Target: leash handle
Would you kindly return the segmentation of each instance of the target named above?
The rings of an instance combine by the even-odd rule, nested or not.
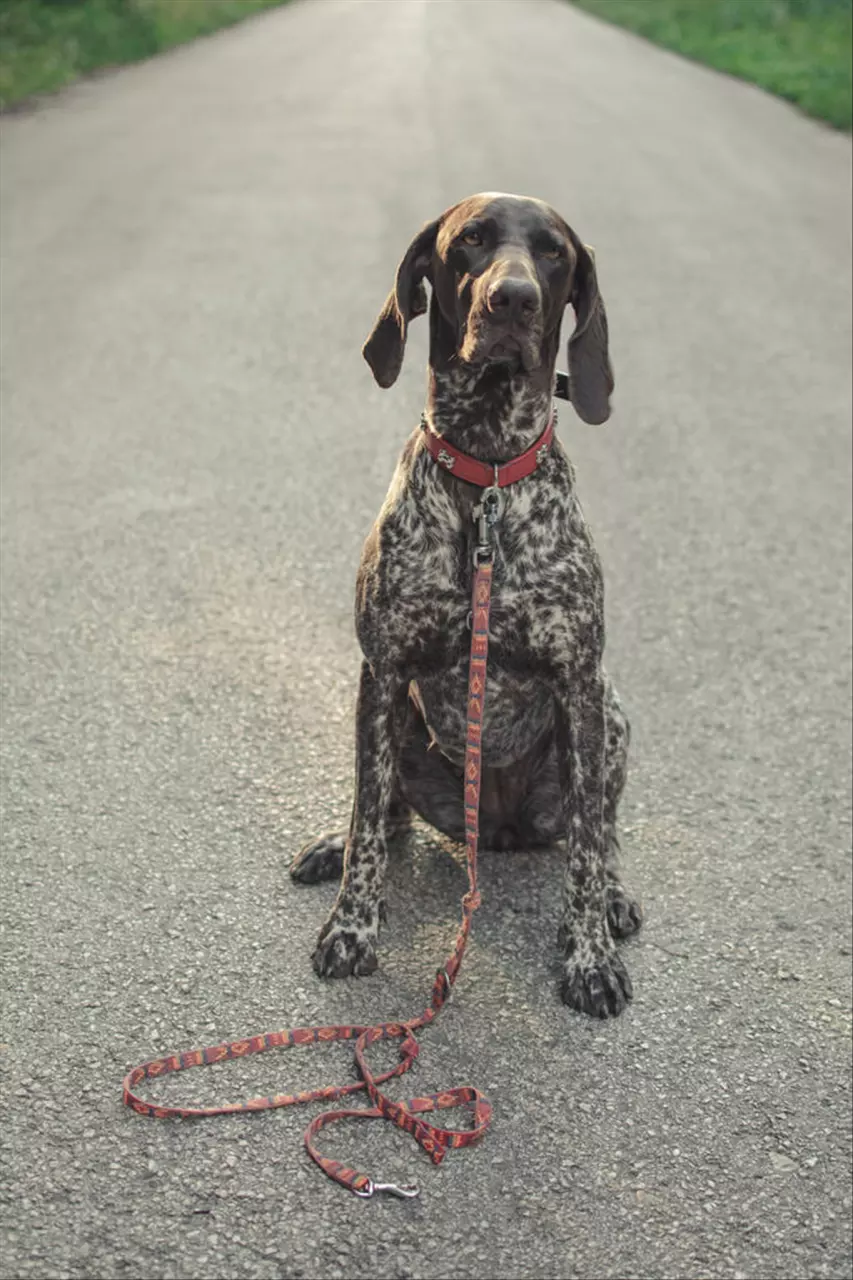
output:
[[[369,1026],[337,1025],[282,1030],[146,1061],[130,1071],[123,1081],[123,1102],[139,1114],[156,1118],[195,1118],[267,1110],[316,1101],[333,1101],[365,1089],[373,1105],[365,1108],[347,1108],[325,1111],[312,1120],[304,1134],[305,1150],[327,1176],[363,1199],[382,1191],[405,1199],[419,1194],[417,1186],[378,1183],[341,1162],[321,1155],[314,1142],[320,1130],[341,1119],[384,1119],[411,1134],[435,1164],[440,1164],[448,1151],[480,1142],[491,1122],[492,1108],[486,1097],[469,1085],[400,1101],[389,1099],[378,1086],[410,1070],[420,1050],[414,1032],[432,1023],[450,995],[464,957],[474,913],[480,904],[477,876],[482,723],[485,697],[492,576],[491,523],[486,538],[478,547],[472,595],[471,630],[464,779],[464,800],[468,890],[462,900],[462,918],[453,950],[435,979],[429,1006],[415,1019]],[[141,1083],[177,1072],[281,1048],[332,1043],[355,1040],[354,1057],[362,1079],[351,1084],[257,1097],[241,1102],[199,1107],[153,1104],[135,1093]],[[380,1041],[400,1039],[398,1064],[377,1076],[372,1073],[366,1058],[367,1047]],[[473,1123],[466,1129],[447,1129],[419,1117],[459,1106],[468,1108]]]

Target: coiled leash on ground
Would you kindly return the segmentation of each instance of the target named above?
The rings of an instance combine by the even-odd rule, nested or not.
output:
[[[486,684],[494,545],[493,531],[500,514],[500,489],[532,472],[551,448],[554,420],[553,415],[540,438],[521,457],[492,468],[446,445],[424,424],[427,448],[440,465],[485,488],[474,514],[477,524],[472,601],[464,787],[468,890],[462,900],[462,918],[453,950],[435,979],[429,1005],[417,1018],[368,1026],[337,1025],[283,1030],[146,1061],[129,1072],[123,1083],[123,1101],[139,1114],[159,1118],[193,1118],[272,1109],[317,1101],[333,1101],[366,1089],[372,1107],[329,1110],[312,1119],[303,1137],[308,1154],[328,1176],[363,1199],[383,1191],[405,1199],[420,1194],[417,1186],[378,1183],[341,1162],[321,1155],[314,1143],[317,1133],[340,1119],[386,1119],[411,1134],[437,1165],[451,1149],[470,1146],[482,1139],[491,1121],[492,1105],[475,1087],[463,1086],[403,1101],[390,1100],[378,1086],[410,1069],[420,1050],[414,1033],[434,1021],[452,991],[465,952],[473,916],[480,903],[477,875],[481,773],[481,734]],[[354,1055],[361,1079],[354,1083],[286,1094],[275,1094],[219,1106],[187,1107],[149,1103],[133,1091],[143,1082],[187,1069],[295,1045],[326,1044],[355,1039]],[[374,1076],[365,1057],[370,1044],[400,1039],[399,1064],[385,1072]],[[463,1105],[471,1108],[472,1126],[461,1130],[443,1128],[421,1117],[439,1111]],[[565,394],[560,384],[558,375],[557,395]]]

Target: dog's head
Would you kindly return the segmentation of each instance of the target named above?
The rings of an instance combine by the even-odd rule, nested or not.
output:
[[[430,360],[435,369],[459,363],[513,377],[552,374],[564,309],[570,304],[575,312],[575,327],[567,345],[571,399],[581,419],[598,424],[609,418],[613,377],[609,359],[606,315],[599,291],[592,252],[556,212],[540,200],[488,192],[467,198],[424,227],[411,243],[397,269],[395,284],[362,351],[379,385],[389,388],[400,373],[409,321],[427,310],[425,279],[432,285]]]

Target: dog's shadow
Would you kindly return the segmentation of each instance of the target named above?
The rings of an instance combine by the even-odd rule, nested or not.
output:
[[[476,872],[482,901],[473,921],[475,945],[509,961],[520,970],[548,972],[556,965],[556,940],[565,852],[558,845],[535,851],[480,851]],[[422,952],[422,944],[429,941],[437,965],[449,954],[461,916],[461,901],[468,888],[465,847],[417,820],[411,830],[396,839],[390,855],[386,895],[387,917],[380,946],[395,952]]]

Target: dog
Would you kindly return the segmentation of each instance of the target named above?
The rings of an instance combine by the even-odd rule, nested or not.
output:
[[[367,974],[375,970],[389,839],[415,812],[443,833],[464,840],[463,787],[475,508],[483,491],[453,475],[451,453],[438,461],[428,447],[428,435],[492,466],[513,459],[537,441],[551,418],[561,324],[568,307],[576,319],[568,345],[569,395],[578,416],[589,424],[607,421],[614,382],[608,350],[608,326],[592,252],[557,212],[538,199],[486,192],[461,201],[422,228],[398,264],[394,286],[362,351],[379,386],[389,388],[399,376],[411,320],[429,310],[429,379],[424,418],[405,445],[381,511],[365,543],[357,580],[356,631],[363,655],[356,713],[356,779],[349,835],[326,835],[298,852],[289,871],[303,884],[342,875],[338,898],[313,951],[314,969],[324,978]],[[632,996],[631,981],[614,943],[639,929],[642,911],[621,884],[617,869],[616,809],[625,784],[630,728],[614,687],[601,664],[604,645],[603,583],[600,562],[578,501],[573,466],[556,438],[530,475],[500,490],[482,740],[481,841],[484,848],[530,850],[567,842],[558,943],[561,967],[560,994],[566,1005],[595,1017],[618,1016]]]

